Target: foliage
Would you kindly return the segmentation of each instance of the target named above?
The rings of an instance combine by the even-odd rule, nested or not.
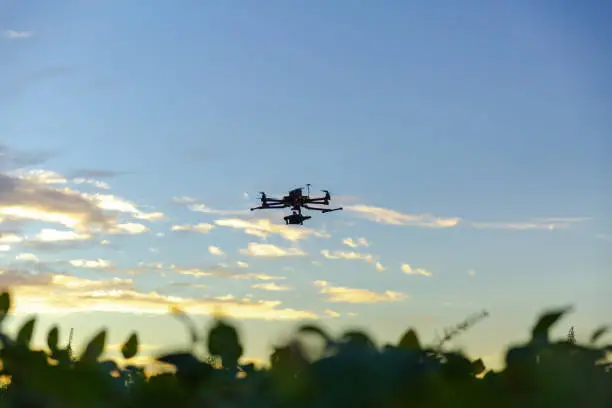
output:
[[[0,407],[228,407],[314,407],[318,408],[347,407],[421,407],[563,407],[612,408],[612,372],[610,363],[600,363],[612,346],[594,346],[606,332],[603,328],[595,332],[589,345],[566,341],[550,342],[549,329],[569,310],[560,309],[545,312],[533,326],[530,342],[507,349],[505,370],[499,372],[487,371],[481,359],[471,360],[460,352],[443,352],[440,348],[424,346],[414,329],[407,330],[397,343],[378,347],[368,335],[359,331],[351,331],[336,339],[317,326],[303,325],[289,344],[276,348],[270,358],[270,368],[256,369],[252,364],[240,365],[243,348],[237,331],[229,322],[216,320],[203,340],[192,321],[179,309],[173,312],[187,324],[194,348],[199,343],[206,346],[210,355],[204,362],[192,352],[180,352],[158,356],[156,360],[175,366],[176,372],[146,377],[142,368],[130,364],[122,368],[110,360],[101,360],[106,342],[107,330],[102,330],[93,337],[78,358],[71,359],[67,350],[58,347],[59,329],[55,326],[47,333],[48,353],[32,350],[30,344],[36,325],[36,318],[29,319],[20,329],[14,340],[0,333],[2,374],[10,377],[11,383],[0,392]],[[308,333],[320,336],[326,344],[324,352],[318,358],[308,357],[302,345],[301,336]],[[138,355],[139,347],[138,334],[132,333],[121,348],[122,356],[129,361]],[[4,292],[0,296],[0,324],[10,309],[10,296]]]

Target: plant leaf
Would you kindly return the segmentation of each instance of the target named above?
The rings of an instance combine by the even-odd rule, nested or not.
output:
[[[177,306],[172,305],[170,309],[173,316],[177,318],[183,322],[186,326],[189,332],[192,344],[193,345],[198,342],[198,338],[197,331],[193,322],[185,312]]]
[[[548,334],[551,327],[564,315],[573,310],[571,307],[566,307],[558,309],[549,311],[542,314],[535,325],[532,330],[532,339],[539,338],[548,341]]]
[[[58,348],[59,332],[57,325],[54,325],[50,330],[48,333],[47,338],[47,344],[51,352],[54,353],[56,352]]]
[[[421,345],[415,330],[411,328],[407,331],[404,334],[400,340],[398,347],[413,350],[421,350]]]
[[[609,326],[603,326],[595,330],[591,336],[590,342],[593,343],[597,342],[597,340],[607,332],[611,327]]]
[[[18,332],[16,340],[17,343],[23,344],[27,346],[30,344],[35,326],[36,321],[36,317],[32,317],[22,326]]]
[[[130,359],[136,355],[138,351],[139,345],[138,334],[134,332],[130,336],[126,342],[122,345],[121,352],[125,360]]]
[[[97,335],[96,334],[88,344],[79,359],[81,361],[96,361],[101,356],[104,351],[106,340],[107,333],[106,329],[102,329]]]
[[[0,320],[1,320],[7,315],[10,310],[11,304],[10,294],[7,292],[2,292],[0,295]]]

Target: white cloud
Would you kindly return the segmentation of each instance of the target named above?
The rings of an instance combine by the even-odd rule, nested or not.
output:
[[[192,197],[184,196],[174,197],[173,200],[176,204],[185,205],[192,211],[196,212],[213,214],[228,215],[244,215],[250,213],[250,210],[246,209],[236,210],[223,210],[213,209],[203,204],[198,202],[198,200]]]
[[[325,309],[323,313],[327,316],[332,318],[339,317],[340,315],[340,313],[338,313],[330,309]]]
[[[288,291],[293,289],[289,286],[285,285],[279,285],[273,282],[269,282],[271,283],[265,283],[255,284],[251,286],[251,287],[255,289],[259,289],[269,291]]]
[[[386,291],[382,293],[378,293],[365,289],[332,286],[326,281],[318,281],[313,282],[313,286],[320,288],[319,293],[327,296],[327,301],[337,303],[365,303],[370,304],[384,302],[392,302],[401,301],[407,298],[405,294],[398,292],[390,291]]]
[[[262,238],[266,238],[270,235],[278,235],[289,241],[294,242],[312,236],[324,238],[329,238],[328,234],[308,228],[293,228],[284,224],[274,224],[266,219],[259,219],[254,221],[250,221],[236,218],[230,218],[226,219],[215,220],[215,224],[219,226],[243,230],[247,234],[257,236]]]
[[[331,252],[325,249],[320,251],[324,258],[338,260],[336,259],[355,260],[361,260],[370,263],[374,262],[375,258],[372,254],[367,254],[355,252],[335,251]]]
[[[92,311],[163,315],[169,313],[171,307],[179,307],[191,316],[212,315],[220,312],[235,318],[277,320],[308,319],[318,317],[312,311],[281,308],[281,301],[265,300],[236,300],[232,297],[228,298],[193,298],[164,295],[154,292],[141,292],[135,289],[131,280],[116,278],[104,281],[97,281],[56,274],[52,275],[46,274],[34,275],[18,271],[10,271],[0,270],[0,287],[9,287],[14,294],[14,313],[18,315],[29,314],[74,313]]]
[[[83,178],[75,178],[71,180],[71,181],[76,184],[89,184],[100,189],[106,190],[110,190],[110,187],[108,183],[103,181]]]
[[[586,217],[568,217],[566,218],[538,218],[525,221],[501,222],[471,222],[470,226],[477,229],[490,229],[513,230],[544,230],[567,229],[575,225],[591,219]]]
[[[114,211],[128,214],[137,219],[150,221],[167,219],[166,216],[160,212],[142,212],[134,203],[111,194],[98,194],[100,193],[92,194],[82,193],[82,196],[91,201],[97,204],[98,208],[108,211]]]
[[[385,268],[380,262],[376,262],[376,269],[380,272],[382,272],[386,270],[386,266]]]
[[[401,267],[402,272],[409,275],[419,275],[423,276],[428,277],[432,276],[433,274],[425,269],[421,268],[412,268],[412,266],[408,264],[402,264]]]
[[[263,257],[277,257],[298,256],[302,256],[307,254],[297,248],[282,248],[275,245],[269,244],[249,243],[247,249],[241,249],[239,253],[250,256]]]
[[[209,246],[208,248],[209,252],[213,255],[220,256],[224,255],[224,252],[219,248],[215,246]]]
[[[473,269],[471,269],[467,271],[468,276],[473,277],[476,275],[476,271]]]
[[[19,243],[23,241],[23,238],[15,234],[11,233],[0,233],[0,244],[14,244]]]
[[[0,252],[7,252],[11,250],[11,246],[7,245],[0,245]]]
[[[39,183],[29,180],[10,176],[0,173],[0,219],[7,217],[19,220],[39,221],[60,224],[72,229],[85,231],[95,228],[107,229],[115,222],[115,217],[106,214],[99,208],[89,201],[83,198],[80,194],[69,189],[54,189],[47,184]]]
[[[72,266],[81,268],[98,269],[103,269],[111,267],[111,262],[107,260],[101,259],[94,260],[78,259],[73,260],[68,261]]]
[[[202,233],[207,233],[216,227],[214,225],[207,223],[198,223],[200,224],[192,225],[175,225],[170,228],[174,231],[192,231]]]
[[[180,274],[198,277],[215,277],[237,279],[251,279],[267,281],[278,280],[282,280],[286,279],[285,277],[268,275],[259,273],[239,273],[217,268],[203,269],[195,267],[190,268],[188,267],[180,267],[172,264],[168,269]],[[164,269],[162,266],[158,269]]]
[[[26,39],[30,38],[34,36],[34,32],[30,31],[24,31],[10,30],[10,29],[4,31],[4,35],[6,38],[13,39]]]
[[[237,261],[236,263],[239,268],[248,268],[248,263],[241,261]]]
[[[30,261],[37,262],[40,260],[39,259],[35,254],[29,253],[21,253],[16,256],[15,259],[19,261]]]
[[[361,246],[367,247],[370,245],[369,244],[365,238],[361,237],[356,241],[351,238],[345,238],[343,241],[344,244],[353,248],[355,248]]]
[[[350,211],[363,218],[379,223],[429,228],[444,228],[457,226],[460,221],[459,217],[447,218],[436,217],[430,214],[404,214],[394,210],[379,207],[363,205],[350,205],[343,208]]]

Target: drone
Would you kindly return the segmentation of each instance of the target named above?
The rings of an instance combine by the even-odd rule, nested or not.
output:
[[[303,187],[297,188],[290,191],[280,199],[267,197],[266,192],[260,192],[261,206],[249,209],[252,211],[260,209],[278,209],[291,207],[292,214],[284,217],[286,225],[303,225],[303,222],[313,217],[302,215],[302,208],[319,211],[324,213],[342,210],[342,207],[334,208],[327,208],[312,206],[313,205],[321,205],[328,206],[331,196],[328,190],[320,190],[326,195],[322,197],[310,197],[310,184],[306,184],[308,191],[307,195],[303,195]]]

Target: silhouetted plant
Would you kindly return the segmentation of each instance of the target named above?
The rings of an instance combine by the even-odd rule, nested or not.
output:
[[[28,318],[12,339],[0,330],[2,373],[10,378],[10,384],[0,389],[0,407],[174,407],[353,407],[424,408],[447,407],[561,407],[612,408],[612,374],[605,354],[612,352],[612,345],[596,346],[606,333],[606,327],[595,330],[587,346],[569,338],[554,342],[549,338],[549,330],[571,309],[565,308],[545,311],[534,325],[528,342],[507,349],[504,370],[497,372],[487,371],[482,359],[473,360],[460,352],[444,352],[438,344],[425,346],[414,329],[408,329],[396,343],[380,347],[363,331],[348,331],[336,339],[315,325],[303,325],[296,334],[317,334],[327,345],[320,357],[308,357],[298,337],[284,345],[277,346],[271,355],[269,367],[257,370],[253,364],[240,364],[243,348],[238,332],[230,322],[216,319],[205,337],[199,335],[192,320],[180,309],[175,308],[172,313],[185,323],[191,338],[191,350],[157,356],[157,361],[172,365],[176,371],[146,377],[143,368],[129,363],[139,354],[139,339],[137,333],[131,333],[121,347],[122,356],[128,364],[120,368],[113,360],[101,360],[106,344],[107,332],[104,328],[94,335],[77,358],[71,359],[67,348],[58,347],[59,327],[53,326],[47,334],[48,352],[32,350],[31,342],[36,326],[36,318]],[[0,296],[0,326],[11,308],[10,295],[3,292]],[[203,361],[195,356],[196,345],[207,346],[209,354]],[[457,330],[465,330],[470,324],[462,324]]]

